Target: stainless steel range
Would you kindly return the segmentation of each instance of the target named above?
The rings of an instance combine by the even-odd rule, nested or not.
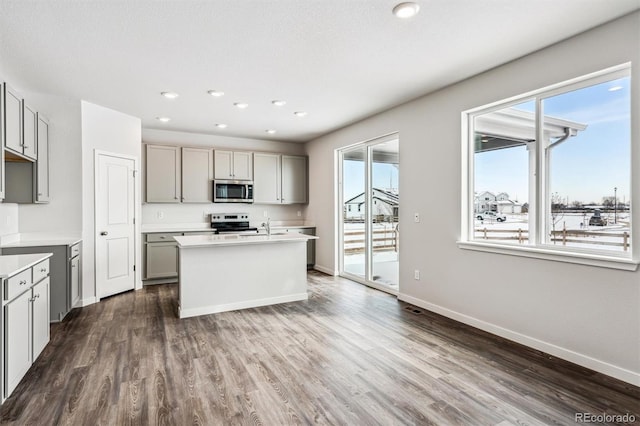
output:
[[[216,234],[225,233],[257,233],[258,229],[255,227],[251,227],[249,223],[249,213],[215,213],[211,215],[211,228],[214,229]]]

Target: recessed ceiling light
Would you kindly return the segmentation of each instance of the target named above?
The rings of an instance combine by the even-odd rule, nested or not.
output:
[[[217,126],[215,127],[222,129],[226,128],[227,126],[227,124],[219,123],[214,125]]]
[[[294,115],[298,116],[299,117],[303,117],[307,115],[307,112],[303,111],[297,111],[293,113],[295,114]]]
[[[623,87],[618,85],[619,86],[614,86],[608,89],[608,91],[612,92],[617,91],[623,89]]]
[[[270,129],[266,130],[266,133],[271,134],[275,134],[276,132],[277,131],[273,129]]]
[[[273,105],[278,106],[284,106],[286,103],[286,101],[282,100],[273,100],[272,103]]]
[[[235,106],[240,109],[244,109],[248,107],[249,105],[248,103],[236,102],[238,103],[234,103],[234,107]]]
[[[404,2],[395,6],[392,11],[395,16],[403,19],[410,18],[414,16],[418,13],[420,8],[418,4],[413,2]]]
[[[224,95],[224,92],[215,90],[208,90],[210,91],[206,92],[212,96],[216,97],[220,97]]]
[[[156,117],[157,120],[165,123],[170,121],[170,118],[168,117]]]
[[[179,96],[177,93],[173,92],[161,92],[161,95],[165,97],[166,98],[170,99],[174,99],[178,97]]]

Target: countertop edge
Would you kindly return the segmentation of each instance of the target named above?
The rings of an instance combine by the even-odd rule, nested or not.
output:
[[[36,257],[32,261],[20,266],[14,270],[7,272],[0,271],[0,279],[4,279],[9,278],[25,270],[30,268],[48,258],[52,257],[53,253],[34,253],[30,254],[4,255],[7,256],[15,256],[19,257],[34,256],[40,256]]]

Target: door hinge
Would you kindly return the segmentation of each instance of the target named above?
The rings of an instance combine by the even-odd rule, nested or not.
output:
[[[133,224],[135,224],[135,216],[133,219]]]
[[[133,265],[133,271],[136,271],[136,265]]]
[[[135,179],[137,172],[137,170],[133,170],[133,176]]]

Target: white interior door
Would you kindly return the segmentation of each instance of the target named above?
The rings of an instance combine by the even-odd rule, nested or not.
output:
[[[96,176],[96,233],[96,278],[97,296],[101,298],[125,291],[134,289],[135,281],[135,245],[134,206],[135,202],[134,181],[135,163],[133,159],[119,157],[107,154],[98,154],[96,163],[97,167]]]

